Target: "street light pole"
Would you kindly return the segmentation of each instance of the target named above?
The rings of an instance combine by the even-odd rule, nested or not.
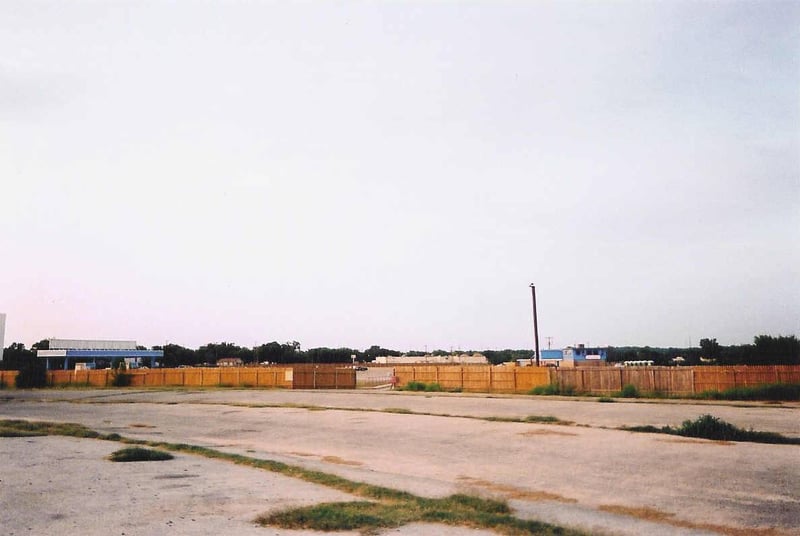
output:
[[[538,324],[536,298],[535,285],[531,282],[530,286],[532,293],[533,316],[534,330],[535,353],[536,363],[537,368],[540,364],[540,351],[539,347]]]

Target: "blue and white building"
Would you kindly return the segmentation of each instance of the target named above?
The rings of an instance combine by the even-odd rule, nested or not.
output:
[[[87,368],[95,368],[98,361],[110,363],[122,358],[129,368],[136,368],[147,363],[153,369],[156,365],[156,359],[163,358],[163,350],[139,350],[135,341],[56,339],[48,339],[49,349],[45,350],[37,350],[37,357],[41,358],[46,360],[47,369],[50,369],[52,364],[57,363],[63,359],[63,369],[70,369],[72,364],[81,363],[86,363]]]
[[[607,364],[607,348],[601,347],[588,347],[582,344],[575,346],[569,346],[561,350],[555,350],[549,349],[540,351],[540,364],[544,366],[567,367],[602,365]]]

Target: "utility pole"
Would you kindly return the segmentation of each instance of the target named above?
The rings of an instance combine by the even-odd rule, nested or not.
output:
[[[534,332],[535,352],[536,366],[538,367],[540,364],[540,351],[539,347],[538,324],[536,298],[535,285],[531,282],[530,286],[532,293],[533,314]]]

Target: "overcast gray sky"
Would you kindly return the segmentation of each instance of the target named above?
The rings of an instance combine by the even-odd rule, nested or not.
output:
[[[0,2],[0,252],[0,310],[8,313],[6,340],[31,343],[46,337],[135,339],[148,346],[170,342],[192,347],[216,340],[246,345],[297,339],[304,347],[380,345],[398,349],[533,347],[530,282],[537,284],[541,340],[550,335],[556,348],[571,344],[684,346],[712,336],[724,345],[751,342],[754,334],[798,334],[800,320],[800,2],[765,2],[31,2]]]

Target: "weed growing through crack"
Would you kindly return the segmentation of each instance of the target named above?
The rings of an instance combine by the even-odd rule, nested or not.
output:
[[[694,420],[685,420],[680,427],[674,428],[669,426],[657,427],[651,425],[627,427],[620,428],[629,431],[640,432],[659,433],[712,440],[752,442],[776,444],[800,444],[800,439],[787,437],[777,433],[748,430],[744,430],[711,415],[707,414],[701,416]]]
[[[167,452],[139,447],[127,447],[116,451],[109,456],[109,460],[116,462],[129,462],[152,461],[159,461],[170,460],[174,458],[173,455]]]

